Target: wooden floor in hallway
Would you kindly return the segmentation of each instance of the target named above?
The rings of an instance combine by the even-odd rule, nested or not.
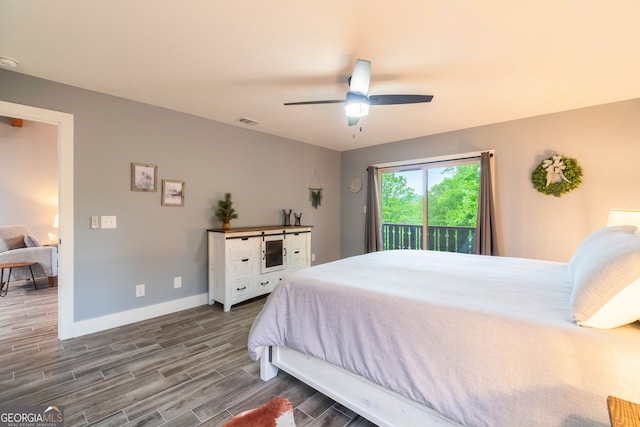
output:
[[[77,338],[61,341],[57,337],[57,288],[48,288],[45,280],[36,291],[31,281],[11,283],[7,296],[0,299],[0,405],[55,405],[64,407],[65,426],[220,426],[233,415],[261,405],[277,395],[288,398],[294,406],[296,426],[335,426],[370,427],[374,425],[346,408],[283,372],[268,382],[260,381],[258,364],[249,358],[246,347],[248,333],[252,323],[266,299],[261,298],[236,306],[226,314],[220,305],[207,305]]]

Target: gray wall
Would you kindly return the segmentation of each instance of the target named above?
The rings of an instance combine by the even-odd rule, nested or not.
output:
[[[213,214],[213,205],[226,192],[231,192],[239,217],[231,226],[246,226],[280,224],[282,207],[302,212],[303,224],[313,225],[312,251],[316,256],[316,264],[339,258],[340,186],[340,152],[325,149],[172,111],[6,71],[0,69],[0,97],[5,101],[74,114],[74,151],[75,321],[87,319],[207,292],[206,229],[220,226]],[[158,165],[158,179],[185,180],[185,207],[160,206],[160,193],[130,192],[130,162],[152,163]],[[310,206],[308,189],[315,170],[324,188],[322,204],[316,211]],[[91,215],[116,215],[118,228],[114,230],[89,230],[89,220]],[[146,283],[146,297],[135,298],[135,285]],[[174,276],[182,276],[182,289],[173,289]]]
[[[365,189],[356,195],[345,190],[350,176],[359,176],[366,182],[366,168],[372,164],[491,149],[495,149],[495,168],[497,213],[502,255],[562,261],[567,261],[584,236],[606,223],[608,212],[611,208],[640,208],[640,169],[637,164],[640,155],[640,98],[627,101],[496,124],[343,152],[342,157],[342,187],[341,253],[343,257],[363,253]],[[541,194],[532,187],[530,180],[531,171],[544,158],[554,153],[559,153],[576,159],[583,169],[583,182],[580,187],[558,198]]]

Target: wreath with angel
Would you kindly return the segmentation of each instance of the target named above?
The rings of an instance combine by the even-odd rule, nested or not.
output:
[[[575,159],[561,156],[557,154],[541,161],[531,173],[531,181],[535,189],[544,194],[558,197],[576,188],[581,184],[582,170]]]

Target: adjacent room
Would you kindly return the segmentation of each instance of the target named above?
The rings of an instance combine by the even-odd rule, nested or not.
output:
[[[135,2],[124,7],[110,2],[0,0],[0,263],[0,412],[19,406],[59,411],[65,425],[270,425],[381,426],[618,426],[640,413],[640,311],[640,249],[639,224],[640,56],[636,54],[640,5],[631,0],[510,2],[365,1]]]

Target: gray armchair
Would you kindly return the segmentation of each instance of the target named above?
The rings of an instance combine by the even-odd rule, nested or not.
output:
[[[32,266],[33,273],[35,277],[47,277],[49,286],[55,286],[58,270],[58,250],[56,246],[40,246],[33,238],[28,228],[23,225],[11,225],[9,226],[0,226],[0,264],[16,262],[35,262],[36,264]],[[31,278],[31,273],[28,267],[21,268],[13,268],[10,281]]]

